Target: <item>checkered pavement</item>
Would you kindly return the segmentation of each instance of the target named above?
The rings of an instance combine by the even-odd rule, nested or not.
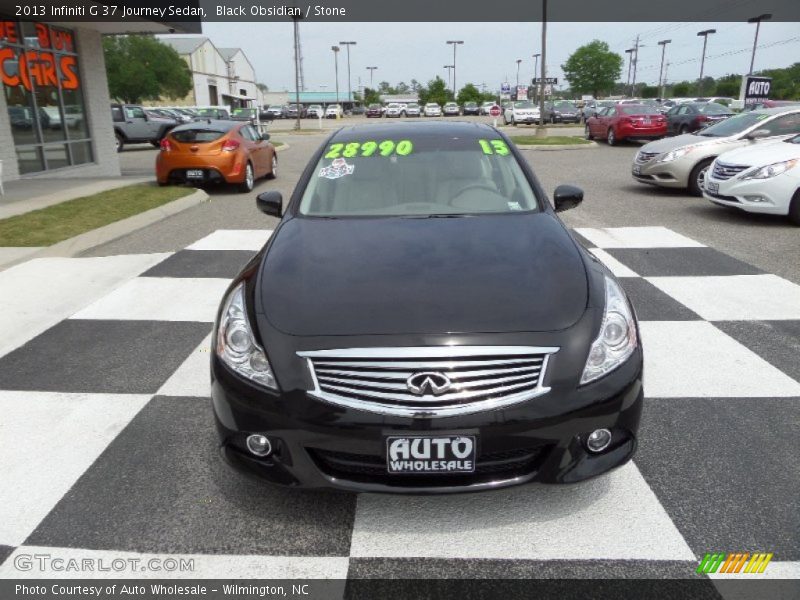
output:
[[[691,578],[700,556],[709,551],[768,551],[776,556],[763,576],[800,577],[800,516],[798,512],[800,401],[800,287],[662,227],[576,229],[576,236],[620,278],[638,313],[645,352],[645,399],[639,450],[633,462],[605,476],[571,486],[531,485],[482,494],[424,497],[307,493],[275,488],[234,473],[219,461],[208,393],[208,357],[212,321],[225,286],[271,233],[263,230],[219,230],[176,253],[30,261],[0,273],[0,289],[14,291],[0,298],[0,462],[0,578],[88,576],[84,573],[15,570],[13,556],[46,551],[61,558],[194,557],[195,571],[171,576],[289,578],[459,577],[464,578],[574,577]],[[113,576],[148,577],[148,573],[122,573]]]

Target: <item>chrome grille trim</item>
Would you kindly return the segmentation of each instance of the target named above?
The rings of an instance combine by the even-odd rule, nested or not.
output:
[[[298,356],[306,360],[314,385],[309,395],[331,404],[380,414],[431,418],[467,414],[506,407],[545,394],[551,390],[543,384],[549,357],[559,351],[557,347],[507,346],[436,346],[427,347],[355,348],[298,352]],[[442,372],[450,379],[453,388],[438,395],[416,395],[411,393],[405,381],[414,374],[427,371]]]
[[[636,164],[644,164],[650,161],[661,153],[655,152],[647,152],[639,151],[636,156]]]
[[[713,174],[713,178],[720,180],[727,180],[751,167],[745,165],[734,165],[723,163],[718,161],[714,163]]]

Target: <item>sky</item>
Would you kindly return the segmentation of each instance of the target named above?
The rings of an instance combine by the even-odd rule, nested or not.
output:
[[[373,82],[388,81],[393,85],[415,79],[424,84],[437,75],[448,81],[448,74],[444,66],[453,62],[452,48],[445,40],[464,40],[457,50],[457,84],[459,88],[465,83],[486,84],[488,91],[497,90],[504,81],[516,85],[518,59],[522,59],[519,72],[520,84],[529,83],[534,71],[533,54],[541,52],[541,23],[337,23],[301,22],[299,26],[307,91],[333,90],[335,85],[334,54],[330,47],[346,39],[358,42],[351,49],[351,89],[356,90],[359,84],[370,85],[368,66],[378,66]],[[667,82],[690,80],[699,77],[703,38],[696,35],[698,31],[713,28],[718,32],[709,36],[704,75],[718,76],[748,72],[756,25],[745,23],[548,23],[547,75],[557,77],[564,84],[561,66],[576,48],[595,39],[602,40],[626,59],[621,78],[626,81],[628,64],[625,50],[632,47],[637,34],[641,37],[636,80],[654,85],[658,82],[661,54],[659,40],[672,39],[666,48]],[[216,46],[241,47],[255,67],[258,80],[272,91],[294,90],[292,22],[203,23],[203,32]],[[767,21],[761,24],[755,69],[786,67],[800,60],[800,24]],[[347,90],[346,50],[339,53],[339,91]]]

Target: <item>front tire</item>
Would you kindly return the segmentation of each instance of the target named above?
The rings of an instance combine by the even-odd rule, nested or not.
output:
[[[277,155],[273,154],[271,165],[271,170],[266,177],[269,179],[276,179],[278,172],[278,162]]]
[[[239,192],[243,193],[247,193],[253,190],[255,181],[254,172],[252,165],[249,161],[246,165],[244,181],[238,185]]]
[[[800,226],[800,188],[798,188],[793,197],[790,204],[788,215],[790,221],[796,226]]]
[[[585,139],[588,140],[592,140],[593,138],[590,128],[587,124],[585,127]]]
[[[692,170],[689,177],[688,188],[691,194],[697,196],[702,196],[702,192],[707,172],[714,159],[710,158],[699,162]]]
[[[613,128],[609,128],[607,133],[607,137],[606,139],[609,146],[613,146],[617,144],[617,139],[615,134]]]
[[[689,133],[689,127],[686,125],[682,125],[679,130],[679,134],[683,135]]]
[[[116,150],[118,153],[122,151],[124,147],[124,140],[123,136],[119,133],[115,133],[116,143],[115,141],[116,146]]]

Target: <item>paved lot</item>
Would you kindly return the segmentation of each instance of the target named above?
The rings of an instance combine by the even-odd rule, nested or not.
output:
[[[634,185],[627,172],[635,146],[589,150],[525,153],[549,191],[559,183],[577,183],[587,190],[584,205],[563,215],[581,241],[620,277],[639,314],[645,354],[645,402],[640,447],[634,462],[604,477],[569,487],[532,485],[489,494],[418,498],[295,492],[273,488],[236,476],[218,461],[207,390],[209,338],[217,302],[231,276],[265,241],[276,222],[255,210],[253,196],[212,190],[212,201],[93,251],[93,257],[35,260],[0,273],[0,287],[28,287],[25,294],[3,300],[3,327],[16,334],[0,343],[0,452],[6,466],[0,494],[0,577],[53,576],[50,571],[15,572],[11,555],[44,550],[65,558],[184,555],[196,558],[196,575],[211,577],[410,577],[691,577],[704,552],[774,551],[767,576],[800,577],[800,515],[795,507],[800,470],[793,458],[800,450],[800,287],[798,230],[781,221],[735,215],[684,195]],[[278,189],[287,197],[320,136],[280,135],[292,147],[281,153],[279,179],[260,183],[257,190]],[[122,154],[126,171],[143,170],[155,152],[142,149]],[[709,583],[708,597],[719,597]]]

